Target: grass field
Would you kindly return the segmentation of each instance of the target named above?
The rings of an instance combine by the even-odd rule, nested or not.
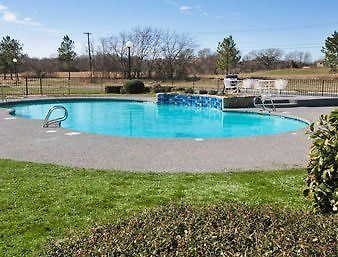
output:
[[[329,69],[323,68],[310,68],[308,69],[283,69],[277,70],[263,71],[259,71],[251,73],[247,73],[239,74],[243,77],[264,77],[271,78],[300,79],[338,79],[338,73],[330,73]]]
[[[77,230],[83,230],[101,223],[114,222],[133,213],[149,208],[175,202],[201,205],[224,202],[240,202],[254,205],[267,204],[301,210],[309,210],[310,204],[302,195],[302,191],[305,185],[303,181],[306,175],[304,170],[293,170],[266,172],[248,172],[203,174],[139,173],[91,170],[64,167],[53,165],[37,164],[4,160],[0,160],[0,256],[36,256],[50,237],[62,238],[72,231]]]
[[[259,76],[257,77],[279,78],[292,78],[315,79],[313,78],[329,79],[338,78],[338,73],[331,73],[328,68],[316,68],[310,67],[312,68],[300,69],[280,69],[276,70],[260,71],[249,73],[240,73],[239,75],[242,77],[252,77]],[[89,77],[91,73],[87,72],[71,72],[71,77]],[[199,77],[210,78],[223,78],[225,75],[219,75],[211,74],[205,75],[195,74]],[[68,78],[68,72],[58,72],[55,74],[59,77]],[[98,75],[100,74],[95,74]]]

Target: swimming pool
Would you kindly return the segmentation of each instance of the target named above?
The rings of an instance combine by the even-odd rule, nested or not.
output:
[[[264,115],[255,113],[235,112],[224,112],[210,108],[203,108],[172,105],[157,105],[157,103],[106,99],[66,99],[64,100],[54,100],[30,102],[23,102],[6,107],[15,110],[14,116],[31,119],[44,119],[48,111],[52,106],[61,104],[66,107],[69,113],[68,119],[62,123],[62,127],[76,131],[98,134],[126,137],[155,138],[218,138],[243,137],[275,134],[303,129],[308,124],[299,120],[272,115]],[[56,111],[51,118],[61,114]]]

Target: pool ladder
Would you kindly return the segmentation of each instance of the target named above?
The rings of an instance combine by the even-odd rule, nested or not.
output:
[[[272,112],[270,111],[276,111],[276,107],[275,106],[272,98],[268,96],[262,95],[258,96],[256,96],[253,100],[254,107],[259,108],[260,108],[264,111]],[[265,105],[269,105],[272,107],[270,108]],[[257,103],[257,100],[260,100],[260,103]],[[266,103],[269,102],[271,103]]]
[[[45,118],[43,123],[43,127],[46,128],[53,126],[60,127],[62,122],[66,120],[68,117],[68,111],[64,106],[60,105],[56,105],[49,109],[49,110]],[[61,117],[60,117],[53,119],[50,120],[50,118],[51,114],[56,110],[62,110],[64,111],[64,115]]]

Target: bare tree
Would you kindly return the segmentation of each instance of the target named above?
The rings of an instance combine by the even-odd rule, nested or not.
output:
[[[30,73],[25,75],[27,75],[37,77],[53,76],[53,72],[54,73],[62,69],[62,68],[58,59],[59,58],[41,58],[43,59],[25,57],[23,60],[22,67],[21,67],[23,71]]]
[[[212,52],[212,50],[208,48],[206,48],[198,51],[196,59],[194,63],[194,69],[195,73],[200,74],[215,74],[217,73],[216,66],[217,59],[218,57],[216,53]]]
[[[191,56],[186,54],[188,52],[192,49],[194,49],[196,45],[193,39],[188,35],[175,32],[166,31],[163,34],[161,47],[162,57],[164,60],[164,73],[167,78],[174,79],[175,67],[179,67],[180,65],[184,65],[184,57]]]
[[[154,31],[156,34],[156,29],[154,29],[150,27],[140,28],[141,27],[137,27],[133,29],[129,35],[129,40],[133,43],[132,54],[134,63],[133,68],[135,78],[136,77],[141,77],[144,70],[143,67],[145,59],[150,57],[150,54],[153,47],[154,38]]]
[[[107,38],[100,38],[99,40],[99,44],[97,45],[94,58],[95,60],[94,65],[95,63],[95,70],[101,72],[101,76],[104,77],[111,77],[112,72],[113,73],[117,73],[121,71],[121,67],[119,61],[119,60],[116,55],[116,54],[110,52],[109,47],[109,42]]]
[[[276,64],[281,60],[283,54],[282,50],[273,48],[269,48],[271,49],[266,49],[252,52],[252,53],[255,57],[255,60],[260,63],[267,69],[271,69],[275,68]]]
[[[104,38],[102,42],[104,43],[105,47],[106,54],[110,56],[111,61],[115,61],[118,60],[119,64],[119,72],[122,72],[124,77],[126,77],[128,67],[126,57],[127,59],[127,50],[125,46],[126,42],[129,40],[129,36],[126,32],[122,32],[118,35],[113,35],[109,37],[105,38]]]
[[[294,67],[299,67],[310,64],[311,62],[311,55],[309,52],[297,51],[298,50],[286,54],[285,59],[286,62],[291,63],[291,66]]]
[[[155,68],[156,62],[159,58],[161,54],[162,35],[162,31],[158,29],[152,29],[150,33],[151,33],[151,39],[149,42],[150,45],[149,50],[147,56],[147,61],[146,59],[147,67],[148,77],[151,78]]]

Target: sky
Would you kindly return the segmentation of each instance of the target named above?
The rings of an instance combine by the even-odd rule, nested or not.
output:
[[[325,38],[338,29],[338,0],[125,0],[121,1],[115,0],[0,0],[0,37],[8,35],[22,42],[24,46],[24,52],[33,57],[46,57],[55,56],[63,35],[68,34],[75,42],[77,54],[85,54],[86,44],[86,37],[82,32],[92,32],[92,41],[97,41],[99,38],[116,34],[122,31],[128,31],[135,27],[144,27],[148,26],[190,34],[195,40],[199,49],[208,48],[216,50],[218,42],[227,36],[232,35],[243,56],[251,50],[258,50],[266,48],[281,48],[284,52],[299,51],[307,51],[311,53],[313,60],[322,59],[321,46],[325,43]]]

